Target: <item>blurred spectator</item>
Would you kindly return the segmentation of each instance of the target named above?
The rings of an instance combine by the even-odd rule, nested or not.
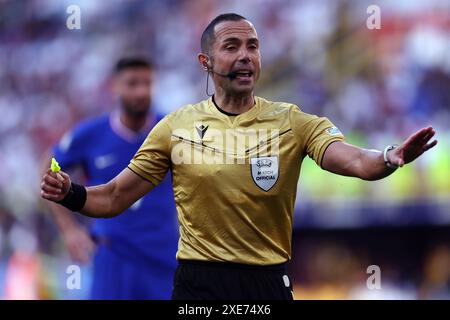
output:
[[[441,299],[450,300],[450,250],[448,245],[441,244],[432,249],[426,258],[424,268],[424,278],[420,287],[419,294],[419,298],[424,299]]]

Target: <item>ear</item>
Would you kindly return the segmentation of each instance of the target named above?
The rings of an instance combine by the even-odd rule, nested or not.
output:
[[[207,54],[201,53],[199,53],[198,56],[198,60],[200,64],[204,69],[206,71],[208,71],[211,66],[209,62],[209,58]]]

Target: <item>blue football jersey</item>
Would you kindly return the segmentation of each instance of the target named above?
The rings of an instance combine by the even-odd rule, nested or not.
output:
[[[164,180],[150,192],[117,217],[104,219],[94,219],[91,228],[92,235],[100,239],[120,256],[145,264],[171,267],[176,268],[176,254],[178,239],[178,226],[172,188],[170,171]],[[151,129],[162,117],[156,116],[149,117],[148,126],[139,133],[133,132],[121,124],[118,113],[114,112],[81,123],[65,135],[58,144],[53,147],[53,153],[64,172],[80,165],[88,178],[87,185],[96,185],[108,182],[125,169],[136,152],[144,141]]]

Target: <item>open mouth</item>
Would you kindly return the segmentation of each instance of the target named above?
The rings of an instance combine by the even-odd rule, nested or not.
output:
[[[253,74],[253,72],[249,71],[237,71],[235,72],[236,78],[241,79],[249,79]]]

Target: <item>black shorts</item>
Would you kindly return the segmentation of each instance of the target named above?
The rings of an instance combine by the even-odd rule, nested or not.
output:
[[[286,273],[286,264],[271,266],[257,266],[228,263],[193,261],[188,261],[184,260],[179,262],[174,279],[174,287],[172,295],[172,300],[293,300],[292,283]]]

